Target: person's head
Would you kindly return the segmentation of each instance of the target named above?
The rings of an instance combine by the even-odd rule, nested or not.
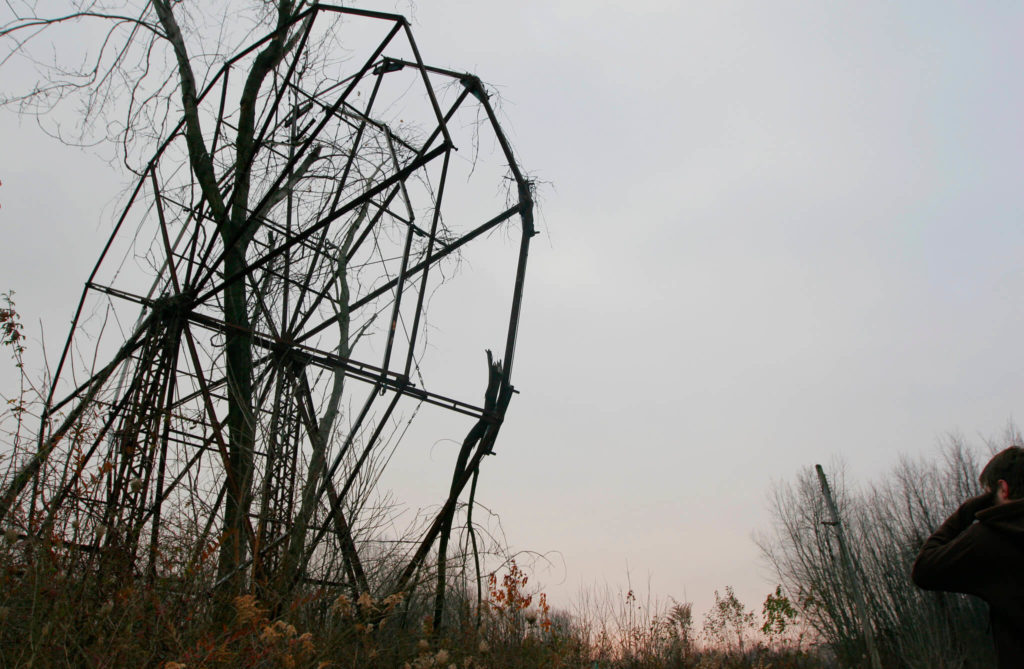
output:
[[[1019,499],[1024,497],[1024,449],[1020,446],[1010,446],[994,456],[983,469],[979,478],[981,484],[988,490],[995,494],[998,502]]]

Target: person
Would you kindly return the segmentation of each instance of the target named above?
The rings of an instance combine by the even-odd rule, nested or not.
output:
[[[990,624],[1000,669],[1024,669],[1024,447],[1012,446],[995,455],[981,472],[980,481],[986,492],[965,501],[924,543],[912,569],[912,580],[923,589],[964,593],[982,598],[989,606]]]

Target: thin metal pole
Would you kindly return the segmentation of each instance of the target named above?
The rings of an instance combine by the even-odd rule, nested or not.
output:
[[[873,669],[883,669],[876,645],[872,624],[867,614],[867,605],[854,568],[853,559],[848,549],[838,510],[832,496],[826,476],[821,465],[815,466],[825,500],[831,514],[833,525],[836,529],[843,565],[850,587],[853,592],[858,615],[861,623],[869,655]]]

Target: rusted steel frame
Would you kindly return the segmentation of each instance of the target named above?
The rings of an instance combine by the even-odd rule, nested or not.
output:
[[[261,334],[252,332],[254,345],[273,351],[280,350],[284,345],[307,362],[328,369],[343,369],[348,377],[373,384],[411,396],[428,403],[474,417],[479,417],[487,413],[482,409],[466,402],[413,386],[408,379],[400,375],[348,358],[291,342],[276,341]],[[223,322],[209,317],[193,314],[190,318],[192,323],[219,332],[224,331],[226,327]]]
[[[172,410],[189,402],[202,395],[207,394],[218,399],[226,400],[226,395],[217,395],[214,391],[228,382],[225,376],[217,380],[209,382],[205,392],[201,390],[196,390],[180,398],[168,408]],[[258,386],[266,381],[271,370],[270,365],[266,364],[274,354],[270,354],[254,361],[254,368],[259,370],[259,374],[255,377],[254,384]],[[151,300],[132,295],[126,298],[144,305],[152,304]],[[189,373],[185,368],[178,371],[179,376],[185,376],[193,379],[197,378],[195,374]],[[219,328],[212,328],[208,325],[195,322],[210,331],[223,331],[223,327]],[[259,396],[259,405],[265,400],[267,388]],[[206,427],[208,423],[203,423],[182,417],[182,419]]]
[[[318,265],[311,261],[303,283],[298,284],[299,292],[295,302],[293,313],[286,319],[284,331],[289,338],[293,338],[295,333],[306,321],[323,299],[333,299],[327,292],[318,290],[311,287],[313,273]],[[322,248],[327,245],[328,228],[324,228],[320,233],[317,250],[313,252],[318,256],[323,256]],[[313,293],[316,297],[312,305],[304,309],[304,303],[307,293]]]
[[[517,184],[521,189],[530,183],[525,179],[517,163],[513,152],[501,128],[483,85],[477,77],[470,77],[469,81],[463,81],[464,85],[475,87],[478,91],[475,95],[485,110],[507,161],[509,168],[512,172]],[[530,235],[534,234],[532,226],[532,218],[530,218],[528,229]],[[519,197],[523,197],[522,191]]]
[[[432,262],[436,262],[457,250],[462,246],[475,239],[509,218],[520,211],[523,205],[517,204],[501,213],[455,241],[446,245],[433,256]],[[393,279],[352,303],[351,309],[354,310],[365,305],[393,288],[398,279]],[[410,277],[423,270],[427,265],[427,261],[422,261],[408,270],[408,276]],[[330,321],[305,334],[300,338],[300,342],[318,332],[331,322]]]
[[[401,15],[341,6],[328,4],[322,4],[317,6],[320,11],[348,14],[370,18],[393,21],[402,24],[406,23],[406,18]]]
[[[188,245],[188,253],[186,257],[183,253],[179,259],[186,262],[186,274],[183,283],[185,287],[190,286],[193,273],[196,267],[195,258],[201,235],[206,240],[206,231],[201,222],[197,213],[191,206],[183,208],[189,213],[183,226],[189,226],[194,222],[194,228],[190,237]]]
[[[41,416],[41,427],[50,413],[56,409],[50,407],[58,383],[81,315],[89,288],[120,230],[145,182],[145,172],[138,179],[135,187],[101,253],[88,277],[73,318],[67,339],[55,372],[51,386]],[[164,141],[159,146],[150,162],[150,166],[156,164],[166,149],[172,142],[185,123],[183,117]],[[202,101],[219,79],[220,73],[217,74],[197,98],[197,104]],[[225,71],[229,64],[237,59],[233,59],[222,67],[221,72]],[[40,429],[40,444],[45,433],[45,429]]]
[[[191,222],[195,222],[195,227],[190,238],[188,256],[175,254],[181,260],[187,260],[188,265],[183,285],[189,287],[195,277],[194,272],[205,268],[196,260],[196,255],[200,247],[205,247],[209,242],[210,237],[206,223],[210,221],[216,229],[217,222],[209,212],[209,205],[204,196],[200,195],[198,203],[187,203],[180,201],[169,195],[164,195],[163,200],[167,203],[174,204],[184,211],[189,213],[184,225],[188,226]],[[227,192],[226,186],[234,168],[229,168],[226,173],[217,178],[217,187],[224,197]],[[199,243],[202,236],[203,242]]]
[[[398,32],[400,26],[396,26],[380,44],[360,70],[359,77],[349,85],[324,117],[281,172],[272,183],[264,196],[251,211],[259,212],[267,200],[277,191],[284,177],[305,154],[341,104],[354,88],[357,82],[365,73]],[[209,263],[209,256],[214,246],[213,239],[202,259],[207,271],[196,284],[197,288],[209,282],[223,261],[229,249],[247,234],[255,221],[251,216],[242,227],[224,244],[224,248],[214,262]],[[205,300],[212,294],[221,292],[223,288],[237,280],[237,273],[235,277],[230,277],[214,288],[207,291],[200,300]],[[249,271],[255,268],[250,266]]]
[[[116,288],[102,284],[98,284],[93,282],[88,282],[87,287],[98,292],[101,292],[107,295],[133,302],[151,309],[156,304],[157,300],[132,293]]]
[[[520,210],[521,205],[515,205],[452,243],[444,246],[433,258],[433,262],[440,260],[509,218]],[[373,290],[369,293],[351,304],[349,310],[353,312],[389,291],[395,284],[398,279],[393,279]],[[337,322],[337,317],[331,317],[298,337],[296,341],[300,343],[316,335]],[[422,261],[408,270],[407,274],[410,278],[427,266],[426,261]]]
[[[157,319],[153,319],[143,354],[157,364],[136,366],[136,375],[143,379],[133,396],[132,405],[124,415],[121,432],[109,445],[110,459],[119,458],[119,470],[107,477],[108,489],[104,522],[109,527],[113,527],[117,518],[126,528],[126,543],[134,563],[141,528],[136,522],[143,506],[129,496],[134,493],[135,498],[145,496],[152,475],[153,457],[159,437],[152,428],[154,418],[159,425],[159,412],[170,376],[168,350],[166,344],[167,328]],[[133,474],[144,479],[138,492],[131,491],[128,477]],[[106,546],[115,540],[114,532],[106,535]],[[126,448],[128,438],[134,443]]]
[[[332,479],[345,453],[351,444],[367,416],[381,388],[379,381],[371,390],[364,405],[352,426],[346,440],[328,471],[327,477]],[[214,590],[222,584],[229,581],[234,575],[252,563],[252,557],[239,564],[230,572],[214,583],[210,590]],[[266,546],[264,550],[270,550],[284,541],[289,536],[283,535]],[[321,500],[325,492],[325,488],[321,487],[317,492],[316,498]],[[325,523],[322,527],[322,532],[326,533],[329,524]],[[301,574],[302,570],[297,570],[297,575]]]
[[[221,135],[221,130],[224,120],[224,111],[226,104],[226,97],[230,77],[231,63],[227,63],[222,69],[214,81],[223,73],[223,79],[221,89],[220,104],[219,102],[217,121],[215,125],[214,134],[211,144],[210,153],[211,160],[215,157],[219,140]]]
[[[263,389],[258,395],[255,405],[255,411],[265,413],[263,407],[268,396],[272,388],[276,386],[276,380],[282,371],[283,361],[278,351],[271,351],[269,354],[253,365],[261,364],[260,374],[254,384],[257,388],[263,383]]]
[[[286,228],[281,225],[275,223],[271,220],[264,218],[260,222],[261,226],[269,228],[273,233],[278,233],[287,239],[290,237]],[[196,212],[182,203],[170,197],[165,196],[164,201],[178,206],[192,215],[196,215]],[[310,244],[304,242],[298,245],[312,253],[323,253],[322,246]],[[266,248],[266,244],[254,238],[253,243],[258,247],[262,247]],[[175,252],[173,256],[181,260],[187,259],[185,255]],[[207,216],[202,216],[203,219],[213,221],[213,219]],[[193,261],[194,257],[187,257],[189,262]],[[207,232],[205,228],[199,227],[204,233]],[[183,285],[188,286],[188,280],[186,279]],[[196,237],[194,234],[193,238],[195,241]]]
[[[172,330],[173,353],[171,359],[169,378],[164,396],[160,406],[164,408],[164,427],[159,441],[160,447],[160,455],[157,470],[156,487],[151,507],[152,511],[152,522],[150,546],[150,557],[148,573],[151,583],[156,575],[156,566],[162,503],[164,498],[163,490],[166,464],[168,441],[171,419],[171,412],[165,408],[173,400],[177,377],[176,372],[180,347],[180,338]],[[146,523],[145,519],[140,519],[140,527]],[[141,515],[148,516],[144,509]]]
[[[398,192],[397,188],[387,196],[382,204],[375,204],[378,210],[349,250],[346,259],[346,264],[353,258],[369,234],[379,221]],[[461,106],[469,92],[464,90],[453,103],[445,117],[446,121],[450,119]],[[319,304],[318,299],[307,311],[301,322],[291,330],[295,332],[301,329],[312,315],[313,311]],[[439,129],[435,128],[424,144],[423,148],[417,150],[417,157],[440,135]],[[302,336],[298,341],[304,341],[314,334],[334,323],[337,319],[330,319],[310,333]],[[393,137],[386,125],[378,124],[385,132],[390,142]],[[398,182],[400,190],[405,191],[405,177]],[[399,169],[397,158],[394,153],[393,147],[391,147],[396,169]],[[410,213],[410,219],[414,218],[411,212],[411,204],[408,200],[408,194],[405,195]],[[412,220],[407,223],[414,228]],[[350,307],[350,312],[354,311],[356,307]]]
[[[294,312],[290,317],[286,317],[284,323],[284,331],[290,338],[301,325],[296,325],[302,313],[307,291],[313,293],[318,297],[306,311],[307,315],[303,317],[303,322],[322,300],[331,297],[325,292],[316,290],[311,287],[313,273],[317,265],[311,260],[303,282],[299,286],[299,292],[295,303]],[[315,257],[321,257],[325,247],[335,246],[327,240],[329,228],[325,227],[320,233],[315,246],[309,246]]]
[[[405,204],[408,218],[407,220],[390,210],[387,212],[393,217],[406,223],[411,227],[418,231],[421,235],[427,234],[415,225],[415,213],[412,206],[411,199],[408,193],[405,180],[400,182],[400,187],[403,200]],[[386,139],[389,152],[394,168],[399,169],[400,163],[394,143],[395,138],[389,127],[384,126],[383,132]]]
[[[396,291],[392,306],[392,312],[389,324],[388,334],[381,366],[382,370],[389,370],[394,341],[403,297],[406,272],[408,268],[413,235],[412,227],[408,226],[398,275],[396,279]],[[446,166],[451,152],[446,150],[443,164]]]
[[[256,305],[270,331],[270,336],[275,339],[281,338],[275,323],[267,306],[264,299],[264,291],[266,284],[269,280],[270,274],[265,272],[263,275],[264,281],[263,285],[258,285],[254,283],[249,289],[249,293],[255,296],[256,300]],[[256,331],[254,326],[251,331]]]
[[[415,217],[404,180],[399,182],[400,190],[405,201],[409,217],[409,222],[405,245],[402,253],[397,285],[398,289],[392,308],[392,316],[389,326],[388,335],[382,366],[385,371],[389,369],[397,323],[400,313],[401,301],[403,290],[404,277],[408,267],[413,232],[417,229],[413,222]],[[385,130],[389,151],[396,170],[400,167],[391,137],[390,130]],[[442,193],[443,191],[443,181],[446,174],[450,158],[450,152],[445,152],[442,175]],[[356,246],[357,249],[372,227],[368,226]],[[416,320],[418,325],[419,308],[422,304],[422,293],[418,302]],[[406,364],[404,375],[408,378],[410,365]],[[410,342],[409,357],[411,359],[413,352],[412,342]],[[440,204],[438,200],[436,207]]]
[[[0,499],[0,522],[4,519],[15,501],[29,481],[35,477],[41,467],[57,444],[82,415],[102,386],[113,372],[141,343],[141,334],[146,328],[140,326],[106,366],[90,378],[80,389],[84,393],[79,402],[56,430],[45,440],[41,438],[39,447],[32,457],[11,480],[10,484]]]
[[[326,292],[314,290],[311,286],[312,277],[317,265],[314,261],[310,260],[309,268],[306,273],[304,282],[299,285],[299,293],[296,300],[295,309],[291,317],[285,319],[284,330],[287,335],[291,336],[303,325],[322,300],[330,297]],[[330,247],[336,251],[340,251],[332,242],[327,241],[329,227],[325,227],[319,234],[319,238],[315,246],[309,245],[316,259],[322,257],[324,247]],[[318,297],[306,310],[303,316],[303,305],[307,292],[312,292]],[[287,239],[291,239],[292,234],[289,228]],[[341,185],[337,192],[340,196]]]
[[[155,173],[155,168],[151,165],[149,170],[158,218],[161,235],[167,256],[167,265],[176,294],[181,294],[181,285],[178,280],[177,272],[172,255],[172,249],[167,230],[167,225],[162,203],[160,190]]]
[[[270,547],[263,547],[262,528],[265,522],[264,516],[268,511],[270,495],[276,491],[268,489],[272,476],[275,458],[282,454],[279,446],[281,437],[280,421],[288,418],[280,410],[293,406],[295,378],[290,376],[287,369],[290,363],[286,355],[281,355],[281,350],[277,350],[265,359],[266,384],[257,404],[257,411],[270,414],[271,426],[269,431],[270,437],[270,445],[265,452],[259,453],[254,450],[254,454],[261,455],[266,458],[260,516],[260,529],[257,533],[257,544],[253,553],[261,551],[266,552]],[[272,386],[275,392],[275,399],[269,411],[262,408]],[[292,398],[282,402],[282,395],[288,391],[290,385]],[[297,451],[297,444],[289,444],[286,450]],[[289,454],[284,452],[285,457]]]
[[[89,285],[96,276],[100,267],[127,217],[131,207],[141,190],[145,182],[144,176],[138,180],[126,206],[118,220],[87,280],[74,315],[71,322],[71,326],[48,393],[41,415],[41,428],[50,413],[59,409],[51,406],[62,371],[71,347],[72,340],[78,325],[89,289]],[[45,429],[40,429],[40,441],[45,433]]]
[[[466,79],[477,79],[477,77],[468,73],[460,72],[435,66],[424,65],[420,65],[415,62],[397,58],[389,58],[390,61],[397,63],[403,66],[407,66],[419,68],[431,73],[438,74],[461,80]]]
[[[314,95],[297,86],[292,85],[293,90],[304,97],[307,104],[318,107],[322,111],[328,111],[332,108],[325,103],[320,101],[320,97],[326,95],[331,91],[344,85],[354,79],[362,80],[363,76],[356,74],[345,78],[318,92]],[[365,118],[359,109],[347,102],[343,102],[339,109],[344,108],[346,113],[335,112],[335,117],[341,122],[354,129],[358,125],[351,119],[355,118],[365,122],[381,131],[385,131],[389,127],[384,123],[371,118]],[[395,140],[402,146],[415,153],[420,153],[422,148],[413,145],[398,136]],[[378,69],[395,60],[389,57],[382,57],[374,69],[375,75]],[[314,124],[310,122],[303,130],[307,130]]]
[[[384,213],[391,213],[388,208],[399,190],[395,189],[385,198],[382,204],[372,203],[369,198],[365,204],[372,204],[379,209],[349,250],[346,259],[346,264],[351,260],[361,247],[366,238],[379,221]],[[407,147],[416,152],[418,159],[440,134],[436,127],[424,143],[423,148]],[[447,122],[460,107],[467,94],[465,90],[454,102],[445,117]],[[390,142],[393,137],[388,127],[384,124],[377,123],[371,119],[366,120],[385,132]],[[312,310],[317,306],[319,302],[311,306],[302,322],[294,330],[300,329],[312,314]],[[404,194],[406,177],[404,177],[398,181],[398,187]],[[408,195],[405,194],[410,215],[409,225],[419,230],[413,226],[411,205],[408,201]],[[392,147],[391,148],[396,170],[402,170]],[[340,194],[340,187],[337,193]]]
[[[106,419],[88,451],[84,453],[78,466],[72,475],[62,486],[57,495],[51,499],[45,524],[52,522],[53,516],[61,505],[73,486],[77,483],[86,465],[91,459],[113,425],[134,395],[138,385],[142,381],[142,376],[134,376],[131,384],[121,398],[118,403],[109,405],[111,408]]]
[[[70,348],[74,333],[76,332],[90,284],[95,278],[98,271],[108,253],[145,181],[145,172],[139,178],[133,191],[88,278],[71,324],[66,342],[54,374],[53,379],[41,417],[42,422],[54,409],[50,407]],[[226,77],[231,65],[245,56],[269,38],[269,35],[226,62],[197,97],[197,104],[202,103],[223,75]],[[155,165],[169,145],[174,141],[185,122],[183,117],[175,126],[164,141],[159,145],[149,165]],[[304,11],[295,18],[301,21],[313,8]],[[41,444],[45,430],[40,429],[40,442]]]
[[[359,592],[368,592],[369,588],[363,567],[351,531],[351,526],[346,520],[341,504],[344,494],[344,490],[339,496],[332,479],[326,476],[326,453],[327,443],[319,443],[319,425],[316,419],[311,392],[304,368],[296,374],[297,385],[300,392],[299,403],[299,413],[313,448],[319,449],[323,464],[321,475],[330,506],[338,511],[329,514],[329,518],[334,522],[336,532],[339,536],[342,553],[350,568]],[[303,566],[299,573],[305,571]]]
[[[184,570],[186,574],[192,571],[195,567],[205,547],[206,541],[217,515],[217,510],[223,502],[227,489],[227,480],[220,487],[219,493],[210,510],[206,523],[194,550],[192,555],[186,565]],[[222,424],[226,424],[226,419]]]
[[[280,370],[274,378],[274,401],[270,419],[269,442],[267,449],[264,476],[260,492],[261,498],[253,548],[253,554],[259,553],[262,549],[263,539],[266,528],[266,521],[270,506],[270,486],[272,479],[271,473],[281,449],[279,431],[280,425],[282,404],[281,400],[285,382]],[[254,575],[254,579],[261,579],[265,581],[268,576],[264,573]]]
[[[351,200],[338,210],[323,218],[276,249],[250,263],[247,267],[224,279],[197,298],[197,302],[204,302],[213,296],[220,293],[228,286],[250,274],[286,251],[297,243],[304,241],[321,229],[324,228],[389,187],[399,180],[407,177],[445,151],[449,147],[441,146],[417,160],[413,161],[407,168],[383,181],[356,199]],[[207,277],[212,276],[216,267],[208,269]]]
[[[194,391],[180,398],[168,408],[172,410],[184,405],[201,396],[202,391],[198,390]],[[226,384],[226,377],[216,381],[212,382],[209,387],[209,392],[213,393],[214,389]],[[187,376],[190,378],[195,378],[194,374],[189,373],[184,370],[179,370],[179,374]],[[192,420],[186,419],[182,416],[182,420]],[[207,424],[202,423],[203,427]]]
[[[416,63],[416,67],[419,71],[421,76],[429,99],[437,120],[440,126],[446,144],[454,147],[454,143],[451,138],[447,128],[447,124],[442,114],[426,69],[417,45],[407,21],[403,20],[402,25],[413,53]]]
[[[294,415],[295,402],[299,401],[297,382],[291,365],[286,365],[281,374],[279,383],[283,388],[284,402],[274,409],[280,408],[280,414],[276,436],[278,441],[277,459],[272,465],[268,459],[265,466],[264,481],[268,483],[268,503],[266,510],[271,516],[259,519],[269,527],[275,527],[279,533],[290,535],[294,529],[294,495],[295,469],[298,453],[301,447],[302,420]],[[279,552],[275,554],[268,551],[263,557],[274,559],[274,564],[264,566],[265,583],[269,583],[274,572],[280,569],[283,563]]]
[[[419,388],[411,384],[406,377],[399,376],[397,380],[391,379],[392,373],[388,372],[389,376],[383,378],[379,376],[362,376],[350,372],[349,361],[335,354],[319,353],[308,358],[311,363],[327,368],[343,367],[349,377],[368,382],[375,383],[379,381],[381,386],[401,394],[407,395],[430,404],[451,410],[468,416],[479,417],[486,414],[484,410],[469,403]],[[382,370],[381,374],[387,373]]]
[[[407,377],[372,365],[307,346],[301,343],[306,335],[296,341],[282,342],[255,331],[250,330],[255,345],[274,352],[284,345],[296,351],[321,367],[332,369],[343,368],[347,376],[370,383],[380,383],[384,387],[404,393],[431,404],[471,416],[478,417],[485,414],[483,408],[411,385]],[[189,322],[215,332],[225,332],[229,327],[221,320],[194,311],[188,314]],[[515,213],[517,207],[513,207],[498,219],[494,219],[453,245],[446,247],[444,255]],[[96,288],[141,304],[150,305],[155,301],[97,284]],[[421,263],[409,271],[410,275],[422,268]],[[329,325],[337,321],[333,318],[324,322]],[[358,303],[349,309],[353,310],[362,304]],[[443,256],[440,252],[435,256],[435,260]],[[224,385],[222,379],[216,385]]]
[[[453,481],[452,492],[428,529],[413,556],[396,583],[395,591],[404,591],[421,564],[428,554],[444,524],[444,518],[455,510],[459,496],[480,465],[482,459],[490,453],[500,428],[503,416],[512,392],[511,387],[503,383],[498,397],[498,418],[494,418],[472,457],[458,479]]]
[[[464,90],[453,102],[448,111],[444,116],[439,118],[439,123],[432,131],[420,148],[411,147],[399,138],[396,138],[399,142],[416,152],[417,156],[423,155],[447,127],[447,123],[461,107],[467,96],[468,92]],[[441,145],[450,145],[454,150],[458,149],[446,141]],[[382,128],[390,132],[386,125],[381,124]],[[447,139],[447,133],[443,134]]]
[[[294,189],[289,189],[286,198],[285,226],[287,238],[292,236],[292,221],[294,214]],[[287,331],[289,315],[288,303],[289,291],[286,284],[282,291],[281,323],[282,333]],[[290,123],[289,134],[289,164],[294,157],[294,145],[296,138],[295,125],[298,118],[293,118]],[[283,272],[286,277],[290,276],[292,264],[292,250],[285,254],[285,267]],[[315,253],[309,263],[311,271],[315,264],[313,260],[318,257]],[[293,171],[289,170],[288,177],[289,181],[294,175]],[[265,274],[274,272],[271,267],[267,267]],[[310,282],[311,275],[307,275],[306,283]],[[293,114],[296,109],[293,105]],[[294,106],[294,93],[292,98]],[[255,239],[255,233],[252,238]]]
[[[183,446],[194,449],[196,452],[187,462],[176,477],[172,480],[154,500],[149,506],[142,518],[140,522],[144,523],[155,513],[158,504],[162,504],[188,473],[205,451],[211,451],[218,452],[211,445],[215,439],[213,435],[206,437],[204,445],[198,445],[179,439],[174,439],[167,435],[166,441],[177,443]]]
[[[337,187],[331,209],[336,208],[341,196],[342,191],[348,183],[348,178],[359,148],[367,123],[366,119],[369,117],[381,85],[383,78],[381,74],[375,74],[375,81],[364,112],[362,114],[363,118],[359,125],[352,143],[350,152]]]
[[[305,289],[305,292],[311,293],[321,299],[331,299],[330,295],[323,291],[313,288],[308,285],[311,279],[308,278],[304,281],[300,281],[295,278],[287,276],[268,267],[263,269],[264,272],[278,279],[283,283],[288,284],[295,288],[301,289]],[[317,265],[314,260],[309,260],[311,269],[316,269]],[[280,335],[281,336],[290,331],[291,328],[285,328]],[[293,317],[294,313],[288,316]],[[275,332],[275,335],[279,334]]]
[[[213,438],[208,438],[204,443],[199,439],[187,439],[186,437],[195,436],[190,433],[172,429],[167,439],[169,444],[175,444],[186,449],[216,453],[219,453],[218,449],[212,446]],[[254,454],[261,457],[266,457],[267,452],[259,450],[253,450]]]
[[[379,382],[374,385],[350,429],[344,442],[335,457],[331,465],[325,472],[324,481],[332,481],[345,455],[350,448],[370,411],[383,386]],[[322,499],[326,490],[326,483],[316,491],[316,499]]]
[[[332,517],[341,511],[341,505],[355,477],[369,452],[375,444],[402,394],[396,392],[388,405],[383,415],[379,420],[376,427],[366,443],[363,454],[336,499],[331,504],[328,513],[328,517]],[[314,552],[326,533],[326,526],[314,535],[314,539],[310,542],[309,547],[305,550],[297,570],[297,574],[304,573]],[[351,439],[346,441],[347,445],[351,443]]]
[[[531,236],[527,231],[528,227],[524,221],[524,229],[520,243],[520,251],[518,259],[511,311],[504,355],[504,366],[505,374],[503,378],[503,383],[511,388],[511,378],[512,366],[517,338],[524,286],[525,274]],[[532,202],[526,205],[530,208],[522,216],[525,222],[528,214],[532,216]]]
[[[251,284],[248,289],[248,294],[256,298],[256,308],[253,320],[249,323],[251,331],[256,331],[259,326],[261,315],[273,338],[280,339],[281,335],[270,309],[264,299],[271,277],[284,278],[280,275],[266,267],[259,276],[251,275],[247,277]],[[286,288],[281,291],[285,297],[288,292]],[[290,252],[285,257],[287,263],[290,258]]]
[[[233,65],[275,37],[279,29],[276,29],[269,33],[253,43],[224,63],[220,69],[196,100],[197,106],[203,102],[206,97],[223,75],[226,79],[223,85],[226,92],[228,74]],[[317,12],[315,5],[304,10],[290,19],[281,29],[287,30],[294,24],[304,20],[312,12]],[[152,162],[156,162],[163,149],[177,134],[184,125],[185,121],[183,116],[166,142]],[[211,245],[207,247],[207,251],[203,256],[201,263],[202,267],[208,267],[206,263],[209,255],[209,251],[213,248],[211,239]],[[222,105],[217,120],[218,130],[221,123],[230,126],[224,119]],[[225,201],[230,201],[230,188],[226,193]],[[232,241],[232,245],[241,239],[240,235]],[[213,155],[211,151],[210,156],[212,161]],[[209,274],[203,280],[208,280]],[[216,238],[217,234],[211,237]]]
[[[435,631],[440,630],[443,625],[443,615],[445,606],[447,559],[447,551],[454,519],[455,506],[443,517],[439,531],[434,612]],[[461,488],[457,488],[458,481],[466,471],[466,464],[474,447],[478,447],[486,435],[492,424],[488,419],[482,417],[472,427],[461,445],[454,469],[449,496],[457,499],[461,494]],[[495,364],[492,354],[488,349],[487,354],[488,379],[485,394],[484,408],[489,414],[494,415],[499,411],[498,398],[502,387],[503,375],[500,363]]]
[[[69,334],[53,377],[53,379],[42,414],[42,421],[53,411],[50,407],[75,332],[82,312],[89,285],[93,280],[108,253],[145,181],[145,172],[139,178],[133,191],[88,278],[73,319]],[[231,66],[259,47],[264,42],[273,37],[269,34],[227,61],[196,98],[196,103],[201,104],[223,75],[226,78]],[[168,147],[174,140],[184,125],[184,118],[181,118],[159,147],[150,161],[150,165],[155,165]],[[303,11],[293,19],[293,22],[302,20],[317,8],[313,7]],[[44,430],[40,430],[40,440],[43,439]]]
[[[388,208],[401,189],[402,180],[393,186],[382,202],[378,202],[366,201],[365,206],[373,205],[377,211],[369,220],[360,234],[354,241],[351,248],[347,251],[346,258],[346,267],[370,233],[376,226],[386,213],[390,211]],[[310,310],[314,309],[319,303],[315,303]]]
[[[211,395],[206,391],[207,385],[198,354],[197,349],[189,326],[185,324],[182,328],[198,383],[203,391],[202,395],[207,413],[210,418],[210,426],[216,442],[226,477],[228,487],[236,498],[240,500],[240,487],[231,466],[226,443],[218,425],[219,421],[215,410],[212,404]],[[243,515],[244,527],[251,545],[255,543],[255,537],[250,520],[247,515]]]
[[[326,368],[344,368],[352,377],[375,383],[379,381],[384,370],[377,367],[351,359],[342,358],[334,354],[322,352],[317,349],[292,342],[283,341],[269,337],[259,332],[248,330],[253,338],[254,345],[279,354],[283,350],[288,350],[299,357],[316,363]],[[190,315],[190,322],[215,332],[224,332],[231,328],[222,321],[209,316],[194,313]],[[382,382],[389,387],[402,385],[407,382],[394,373]]]
[[[516,181],[521,208],[520,215],[523,226],[509,326],[503,363],[503,383],[511,389],[512,370],[524,287],[525,273],[529,250],[530,238],[536,234],[533,218],[532,184],[524,178],[510,146],[498,121],[488,97],[478,79],[474,78],[475,85],[480,88],[479,100],[486,112],[506,159],[509,168],[512,172]]]
[[[428,243],[427,252],[424,261],[425,265],[421,276],[420,289],[418,293],[416,306],[414,312],[412,328],[409,337],[409,346],[404,371],[404,376],[409,377],[415,351],[415,346],[422,313],[430,267],[433,262],[433,250],[436,239],[437,231],[448,172],[450,153],[447,153],[444,159],[438,190],[434,205],[434,209]]]

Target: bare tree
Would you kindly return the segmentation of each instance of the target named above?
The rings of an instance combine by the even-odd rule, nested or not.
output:
[[[979,450],[968,447],[961,439],[952,436],[934,460],[902,460],[891,474],[872,485],[855,490],[847,486],[841,470],[834,479],[836,500],[882,659],[885,666],[929,667],[979,667],[992,665],[991,644],[985,633],[987,616],[982,602],[962,595],[921,591],[911,582],[909,573],[919,549],[932,530],[965,498],[978,492]],[[844,663],[865,662],[865,642],[850,580],[845,575],[832,519],[823,500],[814,471],[810,467],[799,474],[793,482],[777,485],[770,505],[776,522],[771,534],[760,538],[760,547],[807,620]]]

